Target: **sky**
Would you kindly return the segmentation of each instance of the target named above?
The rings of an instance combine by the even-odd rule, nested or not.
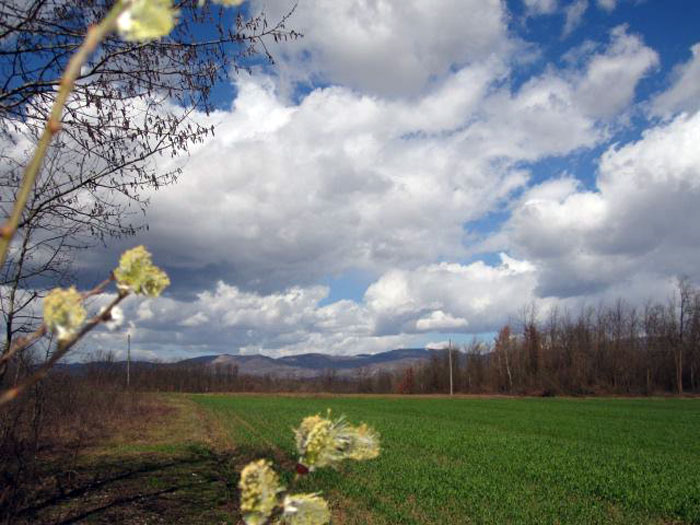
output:
[[[671,298],[678,275],[700,284],[700,30],[700,2],[685,0],[401,0],[301,0],[288,25],[305,35],[303,39],[269,47],[277,64],[233,75],[216,112],[194,117],[216,128],[216,136],[162,167],[182,166],[180,182],[154,193],[146,218],[149,231],[81,257],[77,267],[88,275],[113,267],[122,249],[144,243],[174,283],[158,300],[128,299],[124,307],[127,323],[120,331],[99,331],[83,346],[123,353],[128,329],[136,358],[169,360],[216,353],[282,355],[311,352],[349,355],[490,338],[504,323],[516,323],[529,305],[543,316],[553,307],[574,311],[621,298],[633,305]],[[265,10],[270,20],[278,19],[293,3],[285,0],[251,0],[249,10]]]

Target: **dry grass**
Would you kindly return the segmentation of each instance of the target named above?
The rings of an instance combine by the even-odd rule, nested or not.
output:
[[[140,400],[140,409],[129,417],[101,423],[100,439],[94,439],[82,447],[77,457],[68,457],[57,448],[42,461],[37,482],[27,488],[22,505],[4,518],[5,523],[22,524],[99,523],[134,523],[203,524],[236,522],[236,470],[247,458],[237,458],[230,446],[228,439],[217,427],[215,420],[206,416],[203,409],[183,396],[145,395]]]

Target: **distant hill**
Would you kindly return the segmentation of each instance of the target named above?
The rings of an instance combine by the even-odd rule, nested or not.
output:
[[[398,349],[375,354],[363,354],[351,356],[340,356],[318,353],[311,353],[275,358],[259,355],[238,355],[224,354],[198,357],[171,363],[154,363],[143,361],[132,362],[132,368],[145,367],[202,367],[210,369],[214,372],[217,368],[223,367],[236,366],[240,375],[306,378],[316,377],[333,370],[337,376],[352,376],[359,373],[371,376],[384,372],[395,372],[427,361],[443,351],[418,348],[412,349]],[[75,373],[80,373],[90,366],[115,366],[122,367],[126,365],[125,361],[109,363],[75,363],[61,364],[58,368]]]
[[[371,376],[384,371],[392,372],[427,361],[438,351],[425,349],[397,349],[376,354],[363,354],[351,356],[340,356],[318,353],[311,353],[275,358],[259,355],[234,355],[226,354],[201,357],[177,362],[177,366],[203,366],[215,369],[218,366],[234,365],[238,367],[239,374],[258,376],[268,375],[282,377],[309,378],[318,376],[329,371],[333,371],[340,376],[351,376],[360,372]]]

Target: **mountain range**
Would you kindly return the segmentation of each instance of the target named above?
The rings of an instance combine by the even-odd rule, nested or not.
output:
[[[398,349],[375,354],[362,354],[350,356],[339,356],[320,353],[310,353],[274,358],[261,355],[222,355],[201,357],[178,362],[178,365],[199,364],[213,369],[229,365],[237,366],[239,374],[257,376],[268,375],[281,377],[312,378],[333,370],[337,376],[350,376],[361,372],[367,375],[375,375],[381,372],[393,372],[428,361],[434,355],[440,352],[439,350],[419,349]]]
[[[348,356],[341,356],[319,353],[310,353],[274,358],[262,355],[236,355],[226,354],[202,356],[171,363],[156,363],[145,361],[132,361],[131,366],[135,368],[160,366],[169,367],[205,367],[213,372],[235,366],[240,375],[258,376],[291,377],[300,379],[317,377],[332,371],[338,376],[346,377],[361,373],[365,375],[373,376],[382,372],[394,372],[429,361],[432,356],[440,354],[445,351],[420,348],[405,348],[373,354],[363,354]],[[78,374],[86,364],[80,363],[67,363],[58,367]],[[126,366],[124,361],[109,364],[120,366]]]

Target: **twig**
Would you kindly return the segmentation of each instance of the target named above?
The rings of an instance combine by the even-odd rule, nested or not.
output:
[[[16,354],[28,347],[46,334],[47,330],[46,324],[42,322],[40,326],[32,333],[24,337],[18,338],[12,345],[9,350],[0,357],[0,366],[4,365],[7,362]],[[112,275],[110,277],[92,289],[82,295],[83,300],[103,292],[110,283],[115,279]]]
[[[98,45],[116,26],[117,18],[128,8],[129,4],[123,1],[118,1],[98,25],[90,27],[83,43],[70,60],[61,80],[59,90],[48,120],[32,158],[25,169],[21,186],[15,201],[11,215],[0,229],[0,268],[4,265],[11,241],[16,233],[18,224],[38,175],[50,144],[54,136],[60,131],[62,115],[67,99],[80,72],[82,66]]]
[[[0,395],[0,406],[1,406],[13,400],[25,390],[35,384],[46,376],[48,372],[53,366],[57,362],[83,337],[102,322],[111,319],[111,310],[129,295],[126,293],[120,293],[107,307],[106,309],[92,318],[75,334],[70,338],[59,343],[57,348],[46,362],[33,374],[16,386],[7,390]]]

